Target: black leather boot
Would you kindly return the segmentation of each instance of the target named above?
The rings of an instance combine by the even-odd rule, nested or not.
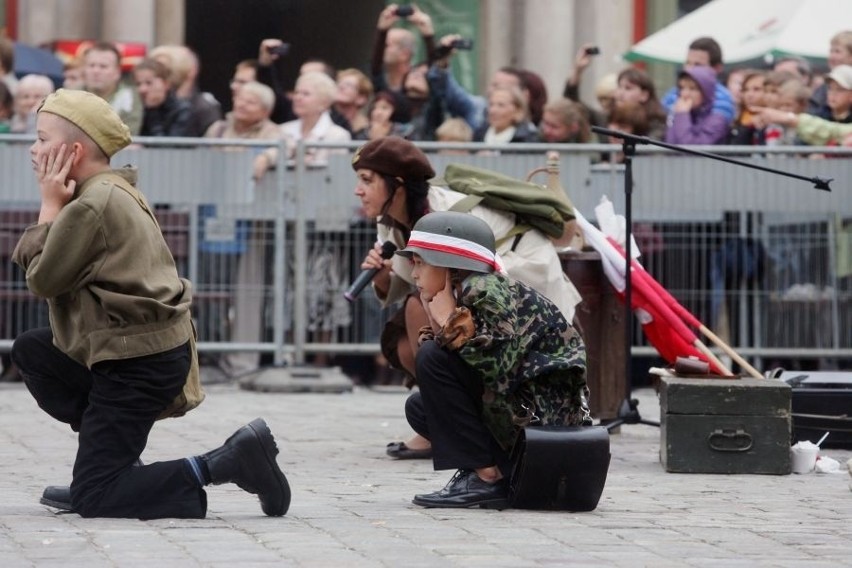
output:
[[[271,431],[263,419],[257,418],[230,436],[222,446],[201,456],[206,463],[213,484],[234,483],[247,492],[258,495],[264,513],[269,516],[282,516],[288,511],[291,497],[290,487],[285,476],[277,464],[276,459],[278,449]]]

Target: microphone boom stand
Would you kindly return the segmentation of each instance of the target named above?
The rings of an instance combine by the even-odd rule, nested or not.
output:
[[[606,422],[605,426],[609,432],[623,424],[643,424],[660,427],[660,423],[643,419],[638,411],[638,399],[631,398],[632,390],[631,367],[631,352],[633,341],[632,280],[631,269],[631,256],[633,171],[632,164],[637,144],[646,144],[662,147],[682,153],[696,155],[745,167],[756,169],[813,183],[816,190],[831,191],[829,185],[832,179],[803,176],[789,172],[732,159],[721,155],[666,143],[643,136],[639,136],[612,129],[592,126],[591,130],[596,133],[622,140],[622,150],[624,157],[625,237],[625,272],[624,309],[625,331],[624,337],[625,349],[625,397],[619,407],[616,419]]]

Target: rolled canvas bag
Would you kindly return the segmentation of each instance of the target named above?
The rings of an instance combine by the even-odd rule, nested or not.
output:
[[[512,507],[527,509],[590,511],[596,508],[604,487],[610,462],[609,433],[604,426],[528,426],[521,431],[512,453],[513,471],[510,480],[510,498]]]

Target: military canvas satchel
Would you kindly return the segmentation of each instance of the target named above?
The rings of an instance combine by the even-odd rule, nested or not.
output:
[[[518,225],[512,234],[520,234],[533,227],[553,238],[560,238],[563,234],[565,222],[574,219],[574,208],[565,198],[559,198],[544,186],[516,179],[500,173],[465,164],[449,164],[445,170],[443,178],[433,181],[433,185],[442,185],[468,196],[451,207],[453,211],[469,212],[476,205],[482,205],[493,209],[515,213]]]

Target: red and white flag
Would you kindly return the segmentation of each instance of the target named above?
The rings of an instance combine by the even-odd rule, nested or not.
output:
[[[678,357],[694,357],[709,363],[713,372],[724,375],[731,374],[699,348],[703,346],[697,336],[687,325],[700,325],[697,319],[682,306],[634,259],[631,263],[631,306],[637,319],[641,324],[644,333],[649,341],[667,362],[673,365]],[[593,225],[575,210],[578,225],[583,231],[586,242],[600,254],[604,272],[623,302],[626,285],[625,278],[625,252],[621,246]],[[683,313],[688,314],[688,318],[683,317]]]

